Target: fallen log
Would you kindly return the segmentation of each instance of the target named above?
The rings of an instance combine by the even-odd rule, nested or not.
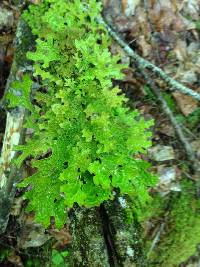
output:
[[[7,110],[6,128],[5,131],[3,145],[1,153],[0,164],[0,233],[3,233],[5,231],[9,217],[10,211],[12,204],[16,191],[16,184],[18,180],[22,177],[22,170],[17,170],[16,167],[12,164],[12,160],[17,156],[17,152],[14,151],[14,146],[23,143],[25,131],[24,132],[23,123],[26,116],[26,112],[24,108],[16,108],[11,110]],[[10,74],[8,78],[5,90],[5,95],[10,89],[12,82],[19,79],[27,69],[28,69],[30,65],[26,58],[26,52],[30,50],[34,42],[34,39],[31,33],[31,30],[23,19],[20,19],[18,25],[16,33],[16,37],[14,42],[15,54]],[[6,101],[4,98],[2,102],[6,109]]]
[[[124,266],[128,267],[141,266],[146,266],[139,235],[137,223],[133,222],[130,226],[126,223],[122,208],[117,200],[113,202],[108,202],[99,208],[93,208],[89,209],[77,207],[72,210],[70,217],[70,226],[72,237],[70,259],[71,266],[103,267],[112,266]],[[14,146],[20,144],[24,144],[25,134],[25,130],[22,123],[26,120],[27,113],[24,109],[19,107],[11,110],[7,110],[7,119],[0,164],[0,233],[4,233],[9,219],[10,211],[16,191],[16,185],[19,180],[23,178],[23,167],[19,170],[12,164],[12,160],[19,155],[14,150]],[[15,55],[11,70],[6,87],[6,93],[10,90],[13,81],[21,79],[24,73],[32,69],[31,63],[26,58],[26,53],[34,46],[34,39],[29,28],[23,19],[20,19],[17,29],[15,43]],[[6,99],[2,102],[6,107]]]

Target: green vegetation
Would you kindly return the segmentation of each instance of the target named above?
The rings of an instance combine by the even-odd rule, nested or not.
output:
[[[196,108],[187,118],[187,124],[189,125],[190,129],[193,129],[199,124],[200,120],[200,108]]]
[[[200,210],[200,204],[199,199],[196,198],[195,193],[195,187],[193,183],[189,181],[185,181],[182,186],[182,192],[173,196],[170,201],[172,206],[169,214],[167,215],[168,221],[159,243],[157,246],[155,251],[151,257],[152,262],[152,266],[159,266],[163,267],[167,266],[170,267],[174,267],[179,266],[180,263],[188,259],[191,255],[195,254],[197,244],[200,242],[200,218],[199,214]]]
[[[8,249],[6,249],[2,247],[0,250],[0,263],[2,263],[7,260],[8,256],[9,258],[10,250]]]
[[[69,255],[69,252],[68,251],[64,251],[60,252],[58,250],[54,249],[52,251],[52,267],[61,267],[65,266],[65,267],[69,266],[67,264],[67,259]]]
[[[99,205],[105,200],[113,199],[115,190],[119,190],[120,194],[129,196],[140,204],[136,205],[141,208],[149,200],[148,187],[155,183],[155,177],[148,172],[149,164],[136,156],[140,153],[144,153],[151,144],[149,127],[154,123],[150,121],[145,121],[136,110],[132,111],[126,105],[127,100],[118,87],[112,88],[112,79],[119,79],[123,77],[122,70],[125,66],[118,63],[120,59],[118,56],[112,56],[108,49],[110,42],[108,34],[105,28],[97,23],[96,18],[100,16],[101,6],[96,0],[81,1],[45,0],[39,5],[31,5],[29,11],[25,12],[23,16],[30,26],[33,34],[37,36],[35,52],[29,52],[27,56],[34,64],[34,80],[26,73],[23,80],[14,82],[12,86],[13,92],[9,92],[10,107],[21,106],[29,110],[30,114],[24,128],[32,128],[34,132],[32,137],[26,140],[26,144],[15,148],[22,153],[14,163],[19,167],[26,158],[31,158],[31,166],[38,171],[20,183],[19,187],[25,187],[31,184],[31,190],[26,191],[25,196],[29,201],[28,210],[36,212],[36,221],[43,223],[46,228],[50,222],[50,218],[54,217],[56,226],[61,227],[66,221],[66,208],[71,207],[76,203],[82,206],[91,207]]]

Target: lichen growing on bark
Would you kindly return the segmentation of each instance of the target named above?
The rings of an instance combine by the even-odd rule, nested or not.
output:
[[[70,253],[71,267],[81,267],[85,266],[90,267],[108,267],[110,266],[106,247],[103,235],[101,220],[98,210],[95,208],[88,209],[84,208],[79,208],[75,208],[71,218],[71,224],[70,224],[72,236],[71,250]]]

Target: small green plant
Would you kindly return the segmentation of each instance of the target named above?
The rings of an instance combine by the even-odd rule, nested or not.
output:
[[[25,261],[24,265],[26,266],[24,267],[38,267],[43,266],[41,265],[45,263],[43,263],[38,259],[37,258],[33,259],[29,258],[29,259]]]
[[[200,30],[200,20],[198,20],[194,23],[196,24],[196,28],[199,32]]]
[[[194,110],[187,118],[187,123],[190,128],[193,129],[199,124],[200,120],[200,108],[198,108]]]
[[[52,267],[61,267],[65,266],[65,267],[69,266],[67,264],[67,259],[69,255],[69,252],[68,251],[64,251],[60,252],[58,250],[54,249],[52,251]]]
[[[34,174],[24,179],[19,185],[21,187],[32,186],[24,195],[29,201],[28,210],[35,211],[37,221],[42,222],[47,228],[53,215],[56,226],[60,227],[66,222],[66,208],[72,207],[76,203],[81,206],[91,207],[100,205],[104,200],[113,199],[116,189],[123,195],[128,195],[133,199],[143,205],[149,200],[148,187],[154,184],[156,178],[148,172],[149,164],[138,157],[138,153],[144,153],[151,144],[149,127],[153,125],[153,121],[145,121],[136,110],[132,111],[126,105],[127,100],[118,87],[112,88],[112,79],[123,79],[122,69],[126,66],[119,64],[120,57],[111,55],[108,49],[111,42],[105,27],[97,23],[97,19],[100,15],[101,5],[95,0],[79,1],[45,0],[39,5],[33,5],[25,12],[23,16],[30,26],[33,34],[37,36],[35,52],[28,52],[27,57],[34,62],[34,75],[41,87],[35,91],[34,81],[27,73],[21,82],[17,81],[12,84],[13,91],[8,94],[11,107],[22,106],[31,112],[24,127],[34,129],[33,135],[25,144],[15,148],[22,153],[14,163],[19,167],[24,160],[31,157],[31,166],[37,170]]]
[[[8,249],[2,248],[0,250],[0,263],[2,263],[7,260],[7,258],[10,256],[8,255],[12,252]]]
[[[145,85],[144,88],[143,88],[146,95],[145,98],[150,101],[157,101],[157,99],[153,92],[152,91],[152,90],[149,86]]]

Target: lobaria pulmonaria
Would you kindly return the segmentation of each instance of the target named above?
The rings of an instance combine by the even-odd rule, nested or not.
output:
[[[29,200],[28,210],[35,211],[36,220],[43,223],[46,228],[49,224],[51,216],[55,218],[56,227],[60,227],[66,222],[66,208],[71,207],[76,203],[81,206],[91,207],[100,205],[104,200],[113,199],[116,190],[122,195],[127,195],[142,205],[149,199],[148,187],[155,183],[155,177],[148,172],[149,164],[138,157],[138,153],[144,153],[151,144],[149,127],[153,124],[152,120],[146,121],[142,118],[137,110],[132,110],[126,106],[127,100],[118,87],[112,87],[112,79],[123,79],[122,71],[126,66],[119,63],[120,56],[112,56],[109,51],[110,39],[104,26],[97,22],[101,11],[101,5],[95,0],[79,1],[45,0],[37,5],[31,5],[28,10],[24,12],[23,17],[32,29],[32,33],[37,36],[35,51],[27,54],[28,59],[33,61],[34,70],[33,77],[26,73],[22,81],[15,81],[12,85],[12,89],[8,95],[11,107],[22,106],[29,110],[30,114],[24,126],[33,129],[33,135],[24,144],[15,148],[22,152],[14,163],[19,167],[27,157],[31,158],[31,165],[37,171],[22,181],[18,186],[23,187],[31,185],[24,196]],[[20,91],[20,98],[11,91]],[[36,80],[39,85],[35,86]],[[38,89],[32,90],[33,87]]]

